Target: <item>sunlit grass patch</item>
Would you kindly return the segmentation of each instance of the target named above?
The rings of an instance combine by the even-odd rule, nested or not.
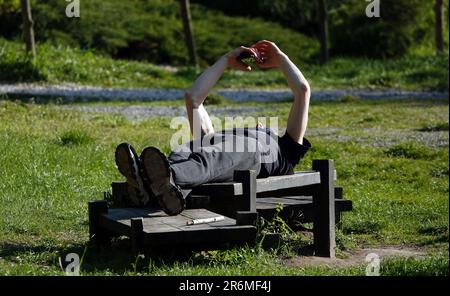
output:
[[[435,156],[435,152],[431,149],[415,142],[409,142],[407,143],[403,143],[390,148],[385,152],[387,155],[397,157],[402,157],[414,159],[424,159],[431,158]]]
[[[381,267],[380,274],[384,276],[448,276],[449,270],[449,260],[448,256],[441,255],[423,259],[409,258],[390,258],[382,261]]]

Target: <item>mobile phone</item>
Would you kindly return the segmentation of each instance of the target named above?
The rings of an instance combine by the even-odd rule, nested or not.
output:
[[[237,60],[242,60],[251,58],[255,59],[255,57],[252,53],[245,51],[243,51],[237,58]]]

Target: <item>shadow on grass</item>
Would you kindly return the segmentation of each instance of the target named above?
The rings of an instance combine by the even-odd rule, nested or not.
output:
[[[153,102],[158,100],[148,99],[142,98],[132,98],[132,99],[125,97],[113,98],[109,98],[100,94],[100,92],[98,96],[82,96],[70,95],[66,96],[46,95],[17,94],[12,94],[9,93],[5,94],[0,94],[0,99],[8,100],[13,101],[19,101],[23,103],[32,103],[45,105],[46,104],[54,104],[58,105],[65,104],[88,103],[99,103],[124,102],[128,102],[131,104],[141,102]],[[163,102],[170,101],[179,101],[183,98],[173,98],[175,99],[160,100],[159,101]]]
[[[79,243],[66,246],[55,244],[44,244],[6,243],[0,244],[0,257],[7,261],[28,265],[45,266],[59,270],[63,274],[66,267],[73,259],[69,260],[67,254],[74,253],[79,256],[81,264],[81,274],[86,275],[123,275],[171,273],[171,269],[187,268],[188,269],[197,267],[209,269],[217,265],[235,267],[248,261],[258,260],[257,254],[262,252],[269,256],[282,255],[286,247],[283,243],[277,246],[257,246],[225,244],[215,248],[205,245],[192,245],[188,246],[178,245],[147,249],[137,254],[131,252],[131,243],[129,239],[121,237],[113,239],[110,246],[97,247],[89,243]],[[290,249],[290,254],[301,256],[314,256],[313,244],[299,244]]]
[[[138,255],[131,252],[131,245],[129,240],[124,239],[113,240],[111,247],[98,247],[88,243],[85,244],[81,243],[63,247],[56,245],[39,244],[35,245],[19,243],[4,243],[0,245],[0,257],[8,261],[49,266],[59,269],[64,272],[65,267],[73,260],[66,261],[67,255],[71,253],[75,253],[79,256],[81,264],[81,271],[85,274],[123,274],[141,272],[149,272],[152,268],[166,266],[170,266],[176,262],[181,262],[202,263],[197,260],[193,260],[195,254],[193,250],[189,249],[183,249],[175,247],[171,248],[148,250]]]

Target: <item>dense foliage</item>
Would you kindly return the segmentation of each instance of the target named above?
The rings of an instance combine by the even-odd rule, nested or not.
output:
[[[118,0],[111,0],[107,1],[95,0],[81,2],[81,16],[78,20],[65,17],[65,8],[68,2],[57,0],[32,1],[33,12],[36,25],[36,40],[41,41],[49,41],[56,44],[64,44],[86,48],[94,48],[120,58],[128,58],[146,60],[157,63],[169,63],[173,65],[185,64],[188,55],[185,47],[182,24],[179,14],[179,3],[175,0],[148,0],[144,1],[130,0],[126,1]],[[274,40],[297,61],[303,61],[312,59],[318,48],[317,42],[313,39],[275,23],[267,22],[261,19],[249,19],[242,17],[229,17],[220,12],[210,10],[198,5],[192,5],[192,14],[194,29],[199,55],[203,64],[212,62],[220,55],[232,48],[244,44],[249,44],[264,38]],[[8,38],[19,37],[21,20],[19,8],[15,10],[0,11],[0,34]]]
[[[188,55],[184,42],[183,30],[179,12],[179,4],[177,0],[111,0],[107,1],[93,0],[81,2],[81,18],[73,19],[65,17],[65,8],[68,2],[57,0],[40,1],[31,0],[34,18],[36,22],[36,38],[38,42],[47,41],[54,43],[98,50],[119,58],[145,60],[156,63],[179,65],[186,64]],[[191,0],[193,25],[200,58],[203,65],[213,62],[218,56],[230,48],[243,44],[248,44],[263,38],[275,40],[297,61],[315,61],[318,53],[317,31],[317,9],[315,1],[305,0]],[[368,2],[360,0],[328,0],[331,54],[335,56],[360,56],[372,58],[397,57],[413,52],[428,53],[433,52],[434,40],[434,22],[433,1],[409,0],[384,0],[381,4],[381,18],[366,18],[365,9]],[[21,37],[21,24],[20,5],[18,0],[0,0],[0,35],[9,39]],[[448,18],[448,1],[444,1],[446,18]],[[448,22],[445,27],[446,43],[448,44]]]
[[[434,36],[433,1],[411,0],[383,0],[380,6],[380,12],[381,18],[367,18],[364,13],[367,2],[361,1],[343,1],[343,4],[332,12],[331,21],[333,24],[330,35],[332,44],[332,49],[333,53],[338,54],[364,56],[379,58],[382,57],[394,57],[401,56],[407,53],[410,48],[420,45],[427,47],[434,45],[431,36]]]
[[[401,56],[412,51],[432,49],[434,43],[434,22],[433,1],[413,0],[384,0],[380,2],[381,18],[368,18],[365,14],[365,9],[369,2],[361,0],[328,0],[329,21],[331,48],[331,53],[335,55],[363,56],[373,58]],[[206,0],[191,0],[214,9],[220,10],[231,15],[261,16],[269,20],[278,22],[285,26],[304,33],[316,39],[318,34],[316,1],[304,0],[219,0],[212,1]],[[445,19],[448,19],[448,1],[444,1],[444,5]],[[444,30],[448,37],[448,22]]]

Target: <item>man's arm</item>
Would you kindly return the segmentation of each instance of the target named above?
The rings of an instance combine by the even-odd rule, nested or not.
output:
[[[228,66],[228,64],[226,56],[222,56],[218,61],[199,76],[191,87],[185,93],[185,103],[192,135],[193,134],[194,138],[199,138],[202,134],[206,134],[214,132],[211,120],[203,104],[210,91],[214,86]],[[195,122],[197,126],[193,126]]]
[[[309,105],[311,93],[310,85],[301,72],[290,60],[287,55],[283,54],[280,58],[280,68],[286,78],[294,96],[294,101],[291,107],[288,119],[286,130],[293,140],[303,145],[303,139],[306,131],[308,120]]]
[[[236,59],[244,50],[253,54],[253,50],[242,46],[231,51],[223,56],[199,76],[194,83],[185,93],[185,103],[191,130],[191,132],[195,139],[201,137],[202,134],[206,134],[214,132],[211,120],[203,104],[210,91],[214,86],[227,68],[232,68],[237,70],[250,71],[251,67]]]
[[[306,130],[308,119],[309,105],[311,92],[309,84],[297,66],[290,60],[288,56],[284,53],[272,42],[264,40],[259,42],[252,46],[256,48],[260,53],[265,61],[258,64],[261,68],[279,68],[283,73],[294,96],[294,100],[289,114],[286,132],[298,143],[303,144],[303,140]]]

